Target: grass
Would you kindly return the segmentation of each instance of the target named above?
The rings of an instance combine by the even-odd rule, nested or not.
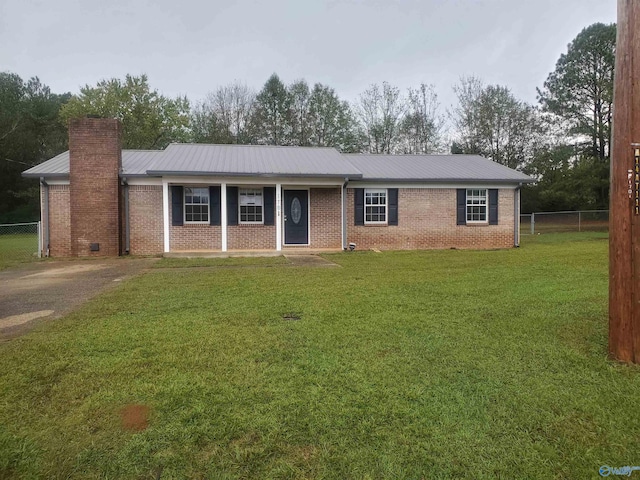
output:
[[[32,233],[30,234],[8,234],[0,235],[0,270],[1,270],[25,261],[37,260],[38,242],[37,234]]]
[[[0,347],[0,477],[93,478],[323,478],[331,479],[434,478],[597,478],[600,465],[637,465],[640,430],[640,368],[607,361],[607,236],[600,234],[557,234],[524,239],[522,248],[498,251],[357,252],[327,255],[343,268],[322,269],[291,267],[157,270],[119,285],[73,314]],[[150,408],[149,428],[139,432],[122,429],[121,411],[127,404],[144,404]]]
[[[216,258],[163,258],[154,263],[154,268],[178,268],[201,267],[217,267],[221,266],[225,267],[240,266],[262,266],[281,265],[289,263],[284,256],[274,256],[270,257],[238,257]]]

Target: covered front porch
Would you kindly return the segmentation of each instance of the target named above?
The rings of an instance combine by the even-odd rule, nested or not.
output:
[[[345,245],[345,179],[291,178],[274,179],[258,178],[228,178],[178,177],[162,179],[163,215],[163,251],[165,255],[205,256],[230,255],[244,256],[303,252],[307,254],[312,251],[341,251]]]

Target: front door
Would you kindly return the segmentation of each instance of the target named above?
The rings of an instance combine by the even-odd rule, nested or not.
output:
[[[307,245],[309,242],[308,229],[308,190],[284,190],[284,241],[285,245]]]

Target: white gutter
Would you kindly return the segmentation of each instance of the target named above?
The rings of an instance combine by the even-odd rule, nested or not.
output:
[[[122,184],[124,188],[124,204],[125,226],[125,247],[124,249],[127,256],[130,252],[130,216],[129,193],[129,185],[126,177],[122,177]]]
[[[514,247],[520,247],[520,202],[522,182],[514,189]]]
[[[342,249],[345,250],[347,249],[347,227],[346,198],[346,188],[349,181],[348,177],[346,177],[342,186],[341,193],[341,214],[342,212],[341,225]]]
[[[49,186],[43,177],[41,177],[40,180],[42,191],[43,204],[41,214],[41,222],[43,230],[42,233],[43,239],[42,243],[45,250],[44,255],[49,258],[50,250],[50,240],[49,233],[50,235],[49,222]],[[42,255],[42,251],[38,254]]]

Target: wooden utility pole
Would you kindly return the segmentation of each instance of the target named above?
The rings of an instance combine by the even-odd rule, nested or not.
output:
[[[640,30],[640,0],[617,0],[617,31],[614,88],[614,103],[611,169],[609,244],[610,273],[609,292],[609,357],[625,362],[640,363]]]

